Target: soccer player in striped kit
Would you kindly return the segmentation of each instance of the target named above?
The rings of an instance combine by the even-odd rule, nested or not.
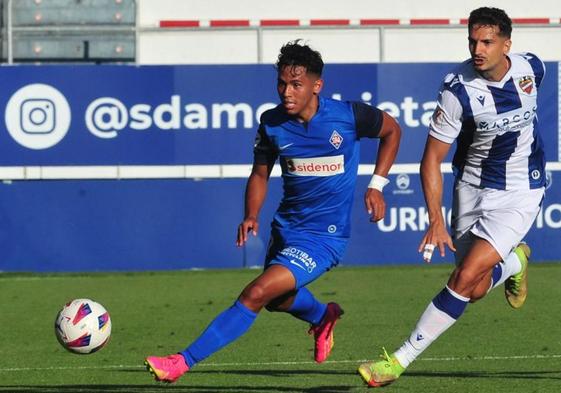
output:
[[[456,253],[456,266],[445,287],[428,305],[410,336],[398,350],[389,356],[384,348],[383,360],[364,364],[359,367],[359,372],[368,385],[374,387],[384,386],[395,381],[414,360],[435,340],[456,322],[468,304],[482,298],[492,289],[504,283],[506,299],[513,308],[521,308],[527,296],[527,271],[530,248],[522,241],[538,214],[544,194],[546,178],[544,153],[536,116],[537,93],[545,73],[545,66],[539,58],[530,53],[509,54],[511,43],[511,20],[502,9],[483,7],[471,12],[468,23],[470,58],[445,77],[432,119],[421,165],[422,184],[429,215],[429,227],[419,246],[426,262],[430,262],[433,251],[437,249],[444,256],[446,246]],[[451,231],[453,238],[448,234],[441,210],[442,188],[442,176],[440,166],[455,140],[457,147],[453,160],[455,179],[453,198]]]
[[[386,177],[396,157],[401,135],[400,127],[392,117],[379,109],[362,103],[338,101],[321,96],[323,62],[320,53],[296,41],[282,47],[277,63],[277,89],[281,104],[263,114],[255,142],[253,168],[246,187],[245,216],[238,228],[237,245],[241,247],[246,243],[249,233],[256,235],[259,229],[258,215],[264,201],[270,174],[277,159],[281,165],[284,194],[271,226],[271,237],[263,271],[256,279],[247,285],[233,305],[218,315],[198,338],[180,353],[162,357],[151,356],[146,358],[146,365],[158,381],[173,382],[199,362],[238,338],[248,330],[262,309],[285,312],[310,324],[315,343],[314,360],[320,364],[328,358],[333,344],[333,328],[343,312],[337,303],[321,303],[305,286],[339,263],[350,235],[350,216],[359,161],[359,138],[366,137],[380,139],[374,174],[364,197],[366,209],[372,222],[378,221],[384,217],[385,205],[382,190],[388,181]]]

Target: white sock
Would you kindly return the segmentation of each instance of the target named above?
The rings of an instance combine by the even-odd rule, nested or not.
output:
[[[438,294],[428,306],[420,318],[410,336],[398,350],[394,354],[399,363],[405,368],[412,362],[436,339],[456,322],[456,321],[463,312],[470,299],[457,294],[447,286],[443,291]]]
[[[516,253],[512,251],[505,260],[500,262],[493,268],[492,281],[489,291],[494,288],[502,284],[506,279],[515,274],[519,273],[522,268],[522,265]]]

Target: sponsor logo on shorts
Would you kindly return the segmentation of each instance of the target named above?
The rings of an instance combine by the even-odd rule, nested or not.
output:
[[[344,173],[344,155],[338,155],[336,156],[305,158],[290,158],[286,160],[288,173],[298,176],[316,176],[321,177],[332,176]]]
[[[310,256],[305,252],[295,247],[288,247],[283,249],[280,253],[290,258],[291,258],[290,263],[297,266],[303,270],[307,271],[308,273],[312,273],[316,267],[316,263],[311,256]]]

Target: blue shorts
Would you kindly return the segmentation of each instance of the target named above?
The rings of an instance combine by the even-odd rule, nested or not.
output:
[[[296,281],[296,289],[300,288],[307,285],[338,264],[345,250],[347,243],[347,239],[337,239],[286,230],[279,230],[273,227],[265,261],[265,269],[271,265],[276,264],[282,265],[290,270],[294,276]]]

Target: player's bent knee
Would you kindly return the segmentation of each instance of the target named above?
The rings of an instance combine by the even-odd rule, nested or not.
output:
[[[266,292],[262,286],[258,285],[250,285],[244,289],[239,299],[242,303],[251,309],[260,309],[265,306],[268,301],[266,297]]]
[[[266,309],[271,312],[287,312],[293,304],[296,294],[296,290],[294,290],[287,293],[272,300],[267,304],[265,306]]]
[[[475,289],[478,285],[481,280],[481,274],[473,270],[459,268],[455,276],[454,281],[454,286],[462,291],[464,291],[471,288]]]
[[[279,312],[284,310],[279,309],[277,304],[273,304],[269,303],[270,304],[265,305],[265,309],[270,312]]]

